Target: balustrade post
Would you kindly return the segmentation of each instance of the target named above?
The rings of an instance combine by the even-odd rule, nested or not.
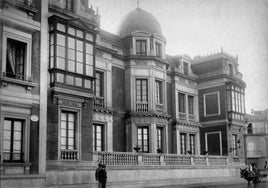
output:
[[[164,155],[160,155],[159,160],[160,158],[160,165],[167,165],[165,164]]]
[[[194,158],[193,156],[190,156],[190,163],[191,165],[195,165]]]
[[[209,166],[210,165],[209,161],[209,157],[207,155],[206,158],[206,165]]]
[[[143,155],[138,154],[138,165],[142,166],[143,164],[144,166],[143,159]]]

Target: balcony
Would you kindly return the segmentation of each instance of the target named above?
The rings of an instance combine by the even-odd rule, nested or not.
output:
[[[182,120],[187,120],[186,115],[186,113],[179,112],[179,119]]]
[[[147,112],[150,110],[148,109],[149,105],[148,102],[136,102],[136,112]]]
[[[189,114],[188,117],[189,121],[194,121],[195,120],[195,116],[193,114]]]
[[[60,159],[66,161],[74,161],[78,160],[78,151],[76,150],[61,150]]]
[[[155,104],[156,112],[158,112],[163,113],[164,111],[164,105],[162,104]]]
[[[105,97],[96,97],[94,100],[94,107],[100,108],[104,108],[105,107],[104,98]]]

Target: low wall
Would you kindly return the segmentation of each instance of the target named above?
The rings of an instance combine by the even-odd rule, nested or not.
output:
[[[41,188],[45,186],[45,176],[35,175],[2,175],[0,178],[0,188]]]
[[[128,167],[120,166],[108,166],[106,167],[108,179],[107,182],[107,187],[151,187],[155,186],[176,185],[211,182],[234,181],[243,181],[240,177],[239,169],[239,165],[234,166],[230,165],[226,165],[222,166],[215,166],[211,167],[209,166],[203,167],[193,166],[182,166],[178,167],[174,166],[126,166]],[[95,170],[93,166],[86,169],[76,170],[51,170],[47,171],[46,186],[49,187],[59,187],[63,186],[72,187],[79,185],[82,187],[97,187],[97,183],[95,180]]]

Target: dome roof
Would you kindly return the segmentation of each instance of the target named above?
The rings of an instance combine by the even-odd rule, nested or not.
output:
[[[151,34],[158,34],[162,35],[162,30],[160,25],[156,18],[150,13],[139,8],[136,8],[136,9],[130,12],[125,18],[121,24],[119,31],[119,35],[122,39],[123,38],[130,35],[132,33],[136,31],[142,31],[147,32]]]

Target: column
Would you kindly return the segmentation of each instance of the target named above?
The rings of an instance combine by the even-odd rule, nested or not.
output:
[[[156,145],[156,123],[152,123],[150,126],[150,130],[149,141],[149,152],[152,153],[157,153],[156,148],[157,150]]]
[[[195,136],[195,143],[196,151],[196,155],[200,155],[200,134],[198,131]]]

